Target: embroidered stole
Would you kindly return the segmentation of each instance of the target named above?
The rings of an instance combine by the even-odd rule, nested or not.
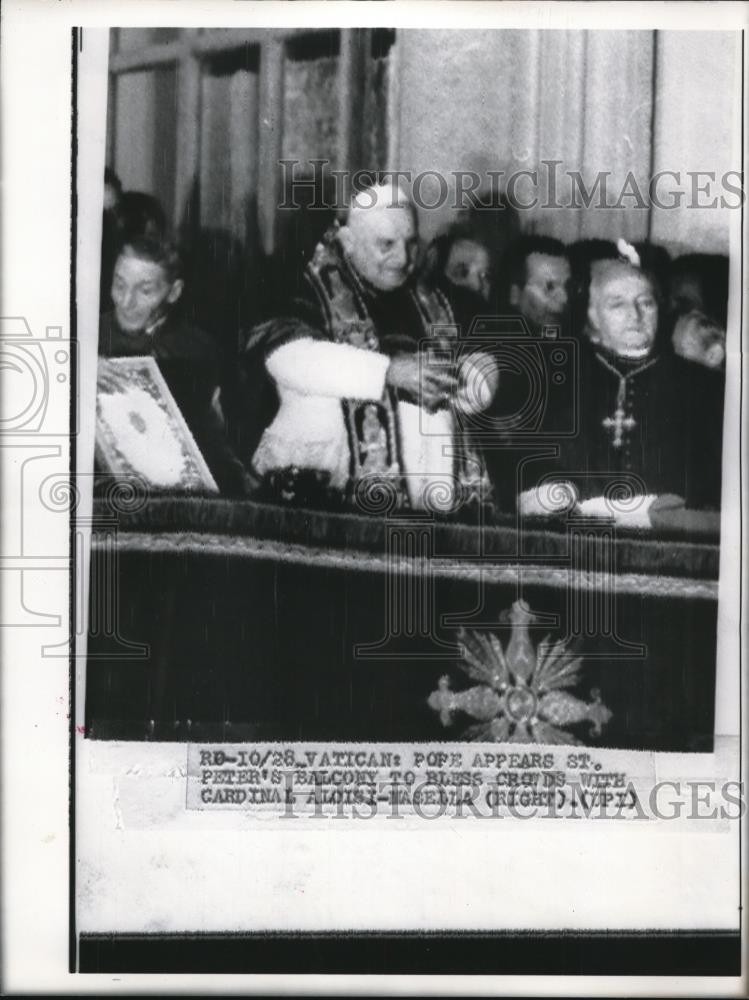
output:
[[[350,462],[348,499],[356,498],[365,507],[370,500],[390,499],[386,509],[409,507],[408,493],[403,476],[403,451],[397,412],[397,395],[389,386],[379,401],[342,400],[342,408],[349,441]],[[335,342],[373,351],[380,351],[380,338],[366,305],[366,292],[357,275],[346,263],[333,243],[334,235],[329,233],[317,247],[307,269],[307,275],[322,308],[328,337]],[[421,335],[454,338],[458,332],[449,302],[441,292],[418,284],[407,290],[421,321]],[[483,461],[463,437],[454,421],[454,474],[460,486],[463,501],[488,499],[489,482]],[[364,487],[365,495],[361,494],[360,485]]]

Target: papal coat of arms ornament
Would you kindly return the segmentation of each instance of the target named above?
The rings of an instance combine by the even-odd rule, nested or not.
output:
[[[438,713],[443,726],[452,726],[454,713],[462,712],[478,720],[461,735],[467,741],[567,744],[579,745],[583,742],[565,728],[589,721],[591,737],[598,737],[613,715],[602,702],[598,691],[591,692],[592,701],[586,702],[570,693],[568,689],[576,687],[580,680],[581,658],[570,651],[564,639],[553,642],[547,635],[535,648],[529,636],[528,627],[535,619],[526,601],[519,600],[514,603],[507,616],[512,628],[510,641],[504,650],[497,636],[489,632],[461,629],[458,638],[464,654],[459,666],[479,685],[458,692],[451,690],[449,676],[443,676],[428,699],[429,706]]]

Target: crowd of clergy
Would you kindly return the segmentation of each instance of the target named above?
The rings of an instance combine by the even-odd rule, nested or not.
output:
[[[694,253],[673,258],[660,246],[628,243],[617,233],[568,245],[545,235],[524,233],[512,213],[465,212],[426,246],[420,239],[418,214],[405,191],[388,183],[357,192],[341,217],[324,224],[298,270],[290,263],[288,284],[250,327],[232,330],[220,341],[197,322],[196,295],[155,198],[121,191],[115,176],[107,174],[102,258],[99,391],[117,391],[107,379],[107,358],[152,355],[224,495],[266,502],[367,513],[384,509],[372,500],[386,495],[389,509],[429,511],[440,517],[519,516],[555,518],[572,512],[606,517],[639,531],[657,524],[660,511],[719,511],[729,263],[723,256]]]

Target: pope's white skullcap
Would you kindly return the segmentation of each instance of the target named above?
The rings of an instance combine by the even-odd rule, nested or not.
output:
[[[398,207],[413,208],[411,199],[399,183],[383,183],[369,186],[362,189],[352,197],[350,205],[350,213],[361,211],[371,211],[377,209]]]

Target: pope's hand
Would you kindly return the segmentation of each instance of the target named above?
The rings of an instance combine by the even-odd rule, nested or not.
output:
[[[424,359],[415,354],[398,354],[391,360],[385,380],[389,386],[398,390],[408,399],[433,412],[447,405],[455,392],[456,380],[452,374],[440,368],[430,367]]]

